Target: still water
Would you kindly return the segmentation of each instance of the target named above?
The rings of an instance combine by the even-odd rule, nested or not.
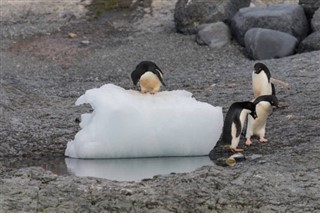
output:
[[[138,181],[147,178],[151,178],[156,175],[163,175],[173,173],[178,173],[189,172],[206,165],[212,165],[213,163],[208,156],[200,156],[196,157],[172,157],[150,158],[120,159],[76,159],[60,157],[56,158],[49,158],[29,159],[25,158],[21,159],[15,159],[11,161],[1,162],[3,164],[8,167],[21,168],[33,166],[39,166],[51,171],[59,175],[67,175],[86,176],[103,178],[111,180],[124,181]]]

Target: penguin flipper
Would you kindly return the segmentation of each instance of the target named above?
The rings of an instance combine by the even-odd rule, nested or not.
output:
[[[165,86],[166,86],[166,85],[163,80],[162,73],[162,71],[161,70],[157,68],[155,71],[152,71],[159,79],[162,85]]]
[[[241,133],[242,128],[241,127],[241,122],[239,116],[236,116],[234,120],[234,123],[236,127],[236,137],[239,137]]]
[[[275,87],[273,83],[271,83],[272,95],[276,95]]]

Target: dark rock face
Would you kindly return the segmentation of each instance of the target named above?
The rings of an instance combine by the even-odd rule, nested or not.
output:
[[[221,21],[228,22],[240,8],[249,6],[251,1],[252,0],[239,0],[235,1],[229,0],[224,1],[216,0],[178,0],[175,7],[174,18],[175,23],[177,31],[186,34],[192,34],[196,33],[197,27],[202,24],[207,23],[211,23]]]
[[[320,1],[318,0],[299,0],[299,4],[303,7],[306,15],[309,21],[312,17],[315,12],[320,6]]]
[[[229,43],[231,39],[231,35],[230,30],[228,26],[222,22],[216,22],[218,23],[208,24],[204,24],[199,27],[199,30],[197,34],[196,40],[198,44],[203,45],[207,45],[212,48],[220,48],[224,46]]]
[[[301,40],[306,37],[309,29],[308,23],[302,7],[296,4],[279,4],[277,5],[271,5],[266,7],[246,8],[240,9],[238,13],[232,18],[231,25],[231,29],[237,41],[242,45],[244,45],[244,36],[247,31],[252,28],[264,28],[271,29],[283,32],[288,33],[294,36],[299,40]]]
[[[258,28],[252,28],[246,32],[245,37],[245,46],[250,58],[257,60],[286,57],[293,54],[297,43],[298,42],[296,38],[290,34],[268,29]]]
[[[299,44],[298,52],[307,52],[311,51],[320,50],[320,31],[317,31],[311,34],[306,38]]]
[[[311,22],[311,27],[313,31],[320,31],[320,7],[314,14],[312,19]]]

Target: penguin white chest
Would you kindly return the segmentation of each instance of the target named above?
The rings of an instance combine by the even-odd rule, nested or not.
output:
[[[243,109],[240,114],[241,129],[242,132],[242,129],[246,120],[248,115],[251,111],[246,109]]]
[[[266,122],[268,117],[272,112],[272,106],[267,102],[260,102],[256,107],[257,118],[255,119],[256,120],[252,119],[255,124],[254,125],[256,129],[262,128],[265,127]]]
[[[141,92],[144,93],[149,92],[154,93],[159,91],[161,86],[161,83],[158,77],[153,72],[149,71],[147,72],[146,72],[141,76],[139,81],[141,89]]]
[[[256,109],[257,117],[258,118],[254,119],[251,117],[248,118],[247,136],[246,135],[247,138],[253,136],[251,135],[264,136],[265,132],[265,129],[268,116],[272,113],[272,107],[269,102],[260,102],[260,103],[256,105]]]
[[[263,72],[256,74],[253,71],[252,78],[252,83],[254,95],[256,97],[258,97],[262,95],[271,95],[272,93],[272,89],[271,84],[268,80],[268,79],[267,75]]]
[[[236,148],[238,146],[241,134],[237,135],[239,136],[235,135],[237,134],[237,128],[235,124],[236,123],[232,123],[231,132],[232,136],[231,147]],[[240,122],[240,134],[241,133],[245,122],[247,117],[248,113],[250,113],[250,110],[244,109],[243,109],[240,114],[239,116]]]

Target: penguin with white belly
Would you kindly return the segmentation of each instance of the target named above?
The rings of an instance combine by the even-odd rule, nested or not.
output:
[[[256,63],[254,66],[254,70],[252,73],[252,84],[254,96],[256,98],[263,95],[275,95],[275,89],[274,85],[271,81],[271,74],[268,68],[265,64],[261,63]]]
[[[257,117],[258,118],[254,119],[249,116],[248,117],[248,122],[246,132],[246,140],[245,144],[249,146],[250,145],[252,144],[251,137],[254,135],[259,136],[259,141],[261,142],[265,142],[269,141],[265,138],[266,126],[266,124],[268,116],[273,112],[273,107],[278,107],[279,102],[276,96],[272,95],[262,95],[264,96],[260,96],[253,101],[253,104],[255,104]]]
[[[246,121],[248,114],[254,119],[258,118],[257,117],[256,111],[255,107],[256,107],[254,103],[247,101],[243,101],[245,102],[236,102],[231,105],[225,117],[221,140],[223,144],[231,144],[230,147],[231,151],[236,152],[240,152],[244,150],[242,149],[238,149],[237,147],[239,143],[242,130]]]
[[[148,61],[142,61],[137,65],[135,69],[131,74],[131,78],[133,82],[134,85],[137,85],[139,83],[141,91],[141,93],[149,93],[153,94],[157,93],[162,85],[165,86],[165,84],[163,80],[163,74],[161,70],[154,62]]]

